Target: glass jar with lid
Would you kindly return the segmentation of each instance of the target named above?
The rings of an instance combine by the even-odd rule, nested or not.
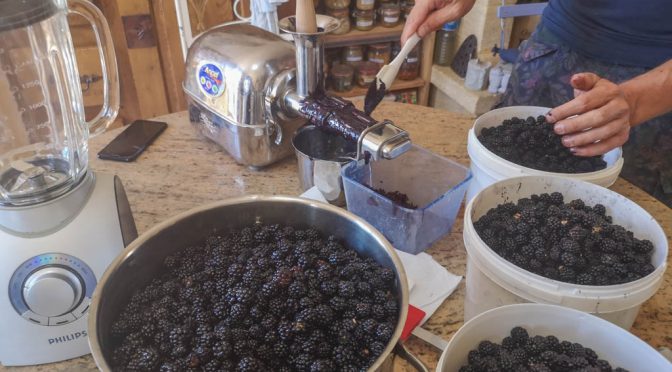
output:
[[[415,2],[411,0],[405,0],[407,1],[402,1],[400,6],[401,8],[401,13],[404,19],[407,19],[415,4]]]
[[[347,46],[343,48],[343,54],[342,61],[347,64],[356,64],[364,60],[364,47],[360,45],[350,45],[352,46]]]
[[[341,64],[337,63],[332,66],[331,73],[331,77],[332,89],[337,92],[346,92],[352,89],[352,83],[354,74],[354,70],[352,66],[345,64]]]
[[[375,12],[374,10],[356,10],[352,13],[355,18],[355,29],[362,31],[367,31],[373,29],[374,26]]]
[[[418,45],[412,49],[400,67],[397,77],[402,80],[411,80],[416,79],[419,75],[420,65],[419,52]]]
[[[327,13],[328,15],[337,19],[341,21],[340,26],[331,32],[331,33],[335,35],[339,35],[344,34],[350,31],[351,26],[349,14],[349,8],[343,9],[327,9]]]
[[[350,0],[324,0],[324,3],[327,8],[332,9],[345,9],[349,8],[350,4]]]
[[[396,3],[384,3],[379,6],[380,20],[380,24],[385,27],[392,27],[396,26],[399,22],[401,13],[399,5]]]
[[[375,4],[375,0],[356,0],[356,8],[360,10],[370,10],[374,9]]]
[[[367,87],[373,82],[380,67],[379,65],[373,62],[367,62],[363,62],[357,65],[356,70],[356,80],[358,85],[362,87]]]
[[[369,45],[367,52],[367,60],[378,64],[383,65],[389,63],[391,59],[391,43],[381,43],[377,44],[373,44]]]

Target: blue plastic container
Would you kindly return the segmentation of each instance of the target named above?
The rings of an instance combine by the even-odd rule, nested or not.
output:
[[[353,162],[342,168],[342,173],[347,206],[348,210],[364,219],[382,232],[395,248],[415,255],[425,250],[433,243],[451,231],[471,177],[470,169],[453,161],[415,145],[411,149],[396,159],[375,161],[368,164]],[[412,203],[419,207],[416,209],[409,209],[394,203],[388,198],[374,191],[371,187],[390,192],[398,191],[407,195]]]

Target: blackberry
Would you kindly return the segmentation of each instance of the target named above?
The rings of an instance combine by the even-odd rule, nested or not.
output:
[[[245,358],[241,358],[237,365],[238,371],[245,372],[250,371],[248,372],[258,371],[262,369],[262,367],[261,363],[257,359],[250,357],[243,357]]]
[[[594,284],[595,281],[593,277],[590,273],[581,273],[576,276],[576,283],[582,285],[590,285]]]
[[[481,341],[478,346],[478,350],[481,355],[493,355],[497,352],[497,348],[495,344],[491,342],[486,340],[487,341]]]
[[[314,361],[313,361],[310,366],[310,372],[331,372],[336,370],[335,366],[331,360],[323,359],[319,359]]]
[[[521,345],[525,343],[529,337],[528,333],[526,329],[518,326],[513,328],[510,333],[514,341]]]
[[[159,362],[159,353],[155,349],[151,348],[144,348],[136,351],[130,359],[127,365],[128,370],[135,370],[144,371],[153,369],[158,366]]]
[[[581,209],[585,208],[585,203],[580,199],[577,199],[573,200],[567,205],[571,208],[577,210],[583,210]]]
[[[353,298],[355,295],[355,287],[353,283],[351,282],[346,281],[342,281],[339,283],[338,290],[339,296],[346,298]]]
[[[382,323],[377,326],[376,331],[376,338],[380,341],[384,342],[388,342],[391,338],[394,331],[394,326],[389,323]]]
[[[506,336],[502,341],[502,347],[507,350],[511,351],[512,350],[516,347],[518,346],[518,342],[511,337],[512,336]]]

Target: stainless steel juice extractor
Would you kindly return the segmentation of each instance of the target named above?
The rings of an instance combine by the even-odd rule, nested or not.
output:
[[[121,182],[111,174],[94,174],[88,167],[88,135],[100,133],[115,119],[119,106],[119,88],[116,62],[110,32],[101,12],[86,0],[0,0],[0,317],[2,324],[0,335],[0,365],[37,364],[67,359],[88,353],[86,326],[90,298],[98,280],[114,257],[137,235]],[[99,48],[104,84],[104,102],[101,112],[90,122],[85,121],[82,95],[73,46],[66,16],[74,12],[92,22]]]

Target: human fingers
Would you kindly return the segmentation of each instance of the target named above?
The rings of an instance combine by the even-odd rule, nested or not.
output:
[[[415,4],[406,20],[402,34],[401,39],[401,45],[404,45],[409,37],[416,32],[419,26],[426,20],[429,13],[436,9],[436,4],[434,0],[418,0]]]
[[[578,156],[582,156],[587,157],[601,155],[606,153],[613,149],[623,145],[628,139],[629,135],[629,130],[621,132],[616,135],[595,143],[589,145],[573,148],[571,149],[574,154]]]
[[[562,137],[562,142],[564,146],[572,148],[588,145],[595,143],[598,141],[603,141],[613,136],[617,135],[625,130],[629,130],[629,124],[627,120],[623,118],[619,118],[603,125],[595,128],[574,134],[565,136]]]
[[[592,128],[596,128],[620,119],[625,121],[625,125],[629,126],[629,106],[625,100],[621,97],[617,98],[607,102],[602,106],[576,116],[571,117],[557,122],[554,127],[554,131],[559,135],[577,134]],[[582,95],[588,95],[592,93],[587,92]]]
[[[591,96],[587,96],[586,93],[591,92],[595,89],[599,88],[599,82],[602,80],[597,75],[590,73],[580,73],[572,76],[569,83],[573,86],[575,98],[563,104],[552,109],[546,116],[547,122],[553,124],[560,120],[564,119],[573,115],[577,115],[599,106],[605,101],[599,93],[605,89],[600,89]],[[602,84],[606,86],[607,84]]]

